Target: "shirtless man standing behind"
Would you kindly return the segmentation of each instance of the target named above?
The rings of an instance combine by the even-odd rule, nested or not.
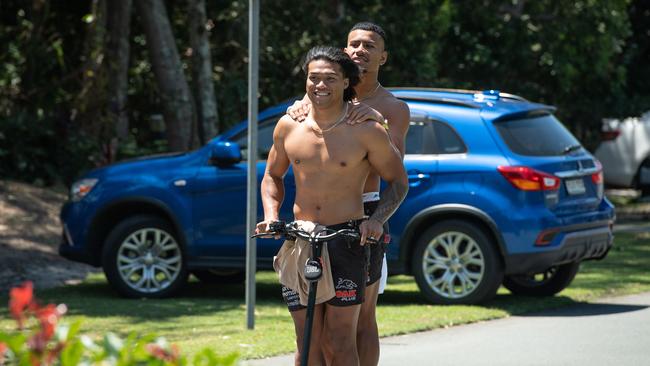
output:
[[[387,62],[388,55],[386,48],[386,32],[379,26],[369,22],[362,22],[354,25],[349,32],[346,46],[344,50],[361,69],[361,80],[354,88],[356,95],[355,102],[360,102],[374,109],[383,115],[387,122],[390,139],[403,158],[405,151],[404,141],[408,129],[410,116],[408,106],[382,87],[378,80],[379,68]],[[357,333],[357,343],[361,365],[366,366],[377,365],[380,356],[378,330],[376,319],[376,305],[381,285],[385,285],[387,274],[384,244],[380,243],[371,247],[370,271],[366,291],[366,299],[363,304],[360,312]],[[367,214],[372,214],[377,206],[378,194],[380,184],[379,175],[375,172],[370,172],[364,188],[364,207]],[[311,107],[311,100],[306,97],[291,106],[287,112],[291,117],[302,122],[307,116]],[[377,118],[371,113],[364,113],[367,109],[357,107],[348,122],[355,123],[357,114]]]
[[[285,115],[279,121],[274,131],[274,145],[269,155],[261,189],[265,220],[257,225],[256,233],[268,232],[270,223],[279,219],[278,215],[284,196],[283,178],[289,167],[293,166],[296,188],[296,194],[293,210],[295,219],[315,222],[336,229],[357,225],[361,235],[360,240],[350,243],[349,239],[333,240],[327,243],[334,283],[349,280],[357,285],[357,297],[334,298],[316,306],[313,331],[322,330],[329,365],[359,365],[356,336],[359,311],[364,299],[366,276],[366,260],[362,247],[368,237],[380,238],[383,231],[382,226],[396,210],[408,192],[408,180],[398,153],[389,140],[388,134],[381,124],[372,122],[350,125],[345,122],[350,101],[354,96],[354,87],[358,80],[359,67],[341,50],[331,47],[316,47],[308,52],[302,69],[307,73],[306,92],[312,106],[306,120],[302,124]],[[362,196],[368,175],[371,170],[388,183],[373,214],[365,221]],[[306,313],[305,308],[290,308],[295,326],[299,356]],[[309,350],[319,354],[315,333]],[[309,357],[317,365],[321,357]]]

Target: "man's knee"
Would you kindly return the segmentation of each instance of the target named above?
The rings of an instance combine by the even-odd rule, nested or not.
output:
[[[344,354],[347,352],[356,352],[356,334],[346,334],[349,332],[340,332],[338,333],[329,331],[327,334],[328,351],[335,354],[339,355]]]

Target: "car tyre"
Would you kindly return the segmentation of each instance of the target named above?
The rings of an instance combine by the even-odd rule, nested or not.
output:
[[[558,293],[570,285],[579,270],[580,262],[574,262],[570,263],[551,267],[545,271],[537,274],[517,275],[510,275],[505,277],[503,285],[515,295],[544,297],[542,296],[552,296]]]
[[[641,177],[647,177],[650,173],[650,157],[644,160],[641,164],[638,170],[636,178],[636,185],[639,190],[641,190],[641,194],[643,197],[650,196],[650,182],[643,181]]]
[[[203,283],[210,284],[237,284],[241,283],[245,281],[245,272],[241,270],[237,269],[211,269],[207,270],[196,270],[192,271],[192,274]]]
[[[165,220],[159,217],[147,215],[140,215],[126,219],[118,224],[110,233],[105,242],[102,253],[102,266],[108,282],[123,296],[131,298],[161,298],[171,296],[183,287],[187,281],[188,272],[183,248],[172,226]]]
[[[457,220],[448,220],[436,224],[425,231],[418,239],[412,258],[412,270],[416,281],[422,293],[428,301],[438,304],[475,304],[484,302],[493,298],[503,279],[503,266],[496,248],[482,229],[473,223]]]

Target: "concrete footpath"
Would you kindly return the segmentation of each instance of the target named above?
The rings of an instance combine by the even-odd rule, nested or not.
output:
[[[574,305],[558,309],[460,326],[381,339],[381,355],[379,365],[386,366],[424,365],[449,366],[477,365],[520,366],[577,365],[600,366],[627,366],[650,365],[650,292],[622,297],[600,299],[591,303]],[[266,359],[246,361],[243,365],[256,366],[288,366],[293,364],[293,354]]]

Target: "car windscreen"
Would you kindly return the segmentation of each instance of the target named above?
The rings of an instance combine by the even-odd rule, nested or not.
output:
[[[494,124],[501,137],[512,151],[517,154],[527,156],[544,156],[563,155],[581,145],[574,136],[551,114],[544,114],[532,117],[528,117],[516,119],[511,119],[495,122]]]

